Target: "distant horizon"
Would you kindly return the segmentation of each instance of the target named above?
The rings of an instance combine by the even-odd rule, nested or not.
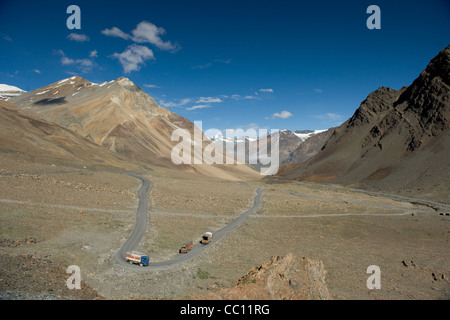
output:
[[[130,1],[125,4],[121,1],[95,2],[42,1],[36,2],[6,0],[0,3],[0,83],[31,91],[75,75],[95,83],[100,83],[124,76],[135,83],[153,98],[161,106],[192,121],[202,121],[205,128],[239,128],[305,130],[323,130],[340,125],[350,118],[363,100],[378,87],[389,87],[397,90],[410,85],[433,58],[450,43],[450,38],[445,30],[450,30],[450,4],[444,0],[434,0],[423,3],[404,1],[348,1],[344,3],[321,1],[315,3],[284,1],[219,1],[212,4],[208,1],[199,1],[194,4],[183,1],[146,2]],[[381,9],[381,29],[369,30],[365,23],[371,15],[365,12],[372,3]],[[67,22],[70,15],[66,11],[70,5],[77,5],[81,10],[81,29],[68,29]]]

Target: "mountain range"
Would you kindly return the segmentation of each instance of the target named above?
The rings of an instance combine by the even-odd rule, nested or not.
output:
[[[318,152],[329,137],[333,130],[334,129],[322,130],[297,130],[293,132],[287,129],[279,130],[279,159],[280,163],[297,163],[302,162],[308,159]],[[231,137],[225,137],[219,133],[209,138],[214,144],[228,151],[233,150],[237,155],[238,145],[245,144],[246,155],[244,160],[248,162],[249,157],[248,150],[259,150],[266,147],[260,137],[257,138],[249,136]],[[268,132],[266,139],[266,143],[269,143],[272,135]],[[250,145],[256,145],[253,149],[248,146]],[[270,153],[270,145],[268,149]]]
[[[44,123],[58,129],[52,133],[52,140],[57,140],[62,144],[59,134],[69,132],[75,137],[79,138],[78,142],[90,147],[96,146],[98,150],[97,154],[102,154],[106,151],[139,167],[152,168],[159,166],[198,173],[200,174],[234,180],[259,177],[259,174],[248,165],[233,165],[195,166],[187,165],[175,166],[171,160],[171,150],[176,143],[171,141],[172,132],[178,128],[183,128],[192,133],[195,125],[190,121],[159,106],[155,101],[140,88],[128,79],[123,77],[110,81],[97,84],[77,76],[74,76],[29,92],[22,92],[19,96],[10,97],[7,102],[3,102],[2,106],[5,112],[2,118],[5,122],[7,117],[13,117],[12,113],[19,114],[22,118],[27,117],[28,121],[24,121],[18,125],[28,130],[28,124]],[[10,131],[1,134],[2,146],[6,146],[6,140],[10,141],[8,150],[15,150],[16,146],[22,146],[21,152],[28,152],[35,149],[24,145],[22,140]],[[76,151],[71,149],[71,144],[63,147],[71,154],[76,154],[80,156]],[[54,148],[46,148],[50,156]],[[85,156],[84,160],[89,161],[90,157]],[[112,164],[117,165],[117,161],[113,161]],[[14,143],[14,139],[21,140]]]
[[[73,138],[80,138],[76,145],[88,144],[90,149],[94,146],[102,147],[101,154],[108,150],[110,155],[120,156],[116,161],[107,161],[115,164],[125,159],[138,166],[149,167],[160,166],[192,171],[207,175],[233,179],[240,177],[255,177],[257,167],[252,168],[246,165],[222,165],[193,167],[189,165],[174,166],[171,160],[171,152],[175,143],[171,140],[172,131],[179,128],[186,129],[192,134],[195,126],[192,122],[159,106],[154,100],[130,80],[123,77],[103,83],[93,83],[78,76],[73,76],[32,91],[26,92],[16,87],[2,85],[3,109],[4,113],[3,118],[6,124],[6,117],[28,119],[28,123],[39,123],[40,127],[53,127],[52,139],[46,141],[45,149],[51,151],[44,154],[62,158],[70,154],[88,161],[93,160],[85,154],[81,155],[80,150],[71,150],[73,144],[66,145],[65,149],[71,151],[51,153],[64,147],[64,142],[50,148],[47,144],[53,142],[61,134],[73,133]],[[325,130],[308,130],[292,132],[286,129],[280,131],[280,162],[291,161],[303,161],[319,151],[326,139]],[[21,121],[19,128],[13,128],[10,121],[8,134],[4,133],[2,138],[5,142],[2,147],[12,150],[21,146],[20,151],[25,152],[32,150],[35,155],[42,154],[35,150],[36,143],[27,146],[23,141],[14,141],[19,136],[11,133],[24,128],[24,132],[34,132],[33,141],[37,142],[38,136],[34,126],[27,127],[27,121]],[[226,149],[245,142],[247,152],[249,148],[248,144],[257,144],[257,149],[266,148],[259,140],[249,137],[235,137],[232,144],[225,144],[229,139],[217,135],[209,139],[215,144]],[[313,148],[307,146],[313,136],[320,142]],[[270,142],[270,133],[267,141]],[[248,161],[248,151],[246,157]]]
[[[280,161],[281,167],[274,179],[281,179],[341,184],[377,190],[384,190],[428,197],[445,201],[450,183],[450,79],[450,45],[433,58],[413,83],[398,90],[382,87],[369,94],[350,118],[339,127],[326,130],[300,131],[281,130],[279,136]],[[97,166],[111,166],[123,168],[149,168],[164,167],[232,180],[259,179],[258,166],[242,165],[174,165],[171,160],[171,152],[176,142],[170,141],[173,131],[179,128],[188,130],[193,137],[194,123],[158,105],[156,101],[130,80],[123,77],[99,84],[74,76],[29,92],[7,85],[0,85],[0,154],[4,160],[19,157],[33,161],[72,163]],[[204,140],[204,148],[211,141],[216,145],[235,149],[240,144],[245,144],[248,158],[249,145],[257,145],[254,150],[269,149],[271,138],[269,133],[266,146],[254,137],[241,137],[225,138],[221,134]]]
[[[335,130],[320,152],[304,163],[283,165],[277,176],[301,181],[328,182],[364,187],[379,190],[396,191],[407,194],[418,194],[424,197],[433,197],[447,202],[450,183],[450,53],[449,45],[434,58],[412,84],[399,90],[382,87],[371,93],[361,104],[352,117]]]

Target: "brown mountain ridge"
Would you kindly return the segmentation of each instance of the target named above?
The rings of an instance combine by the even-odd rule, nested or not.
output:
[[[204,165],[194,166],[189,165],[175,166],[171,160],[171,150],[178,142],[171,141],[171,134],[178,128],[187,129],[193,137],[194,123],[158,105],[156,101],[130,80],[123,77],[99,84],[92,83],[78,76],[74,76],[54,83],[36,90],[24,93],[8,101],[17,107],[28,116],[41,119],[67,129],[85,139],[143,167],[164,167],[198,173],[203,175],[235,180],[260,177],[258,173],[247,165],[216,165],[210,166]]]

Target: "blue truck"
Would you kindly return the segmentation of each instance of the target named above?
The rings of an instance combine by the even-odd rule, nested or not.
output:
[[[126,253],[126,261],[130,263],[131,264],[139,264],[140,267],[147,266],[149,265],[149,258],[146,254],[134,251],[132,251]]]

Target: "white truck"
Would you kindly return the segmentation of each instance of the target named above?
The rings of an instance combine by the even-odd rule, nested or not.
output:
[[[213,237],[213,234],[210,232],[206,232],[202,237],[201,242],[200,240],[201,244],[207,244],[211,242]]]

